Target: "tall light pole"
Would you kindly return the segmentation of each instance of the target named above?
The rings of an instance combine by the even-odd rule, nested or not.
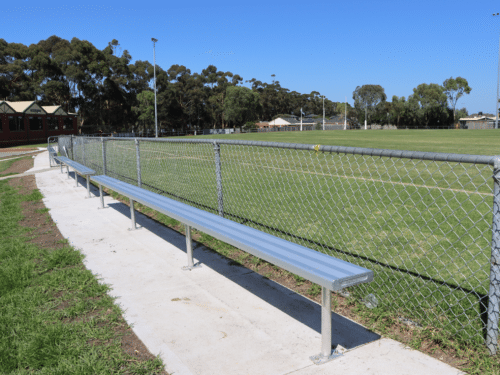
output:
[[[365,130],[367,130],[367,104],[365,101],[365,120],[364,124],[365,126]]]
[[[302,125],[302,106],[300,112],[301,110],[301,118],[300,127],[300,131],[302,131],[303,126]]]
[[[155,137],[158,138],[157,116],[157,110],[156,87],[156,78],[155,69],[156,65],[155,58],[155,43],[159,41],[158,40],[154,38],[151,38],[152,42],[153,42],[154,58],[154,84],[155,104]]]
[[[325,130],[325,114],[324,99],[324,94],[323,96],[323,130]]]
[[[344,126],[344,130],[346,130],[346,121],[347,105],[347,100],[345,96],[345,117]]]
[[[495,108],[495,129],[498,129],[498,110],[499,96],[500,76],[500,35],[499,37],[499,60],[498,64],[497,81],[497,94]],[[493,16],[499,16],[500,14],[500,13],[495,13],[497,14],[493,14]]]

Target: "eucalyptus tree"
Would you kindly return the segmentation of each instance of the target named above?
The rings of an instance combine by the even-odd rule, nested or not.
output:
[[[358,119],[364,118],[366,124],[367,119],[372,115],[374,111],[376,106],[381,102],[386,101],[387,97],[385,91],[383,87],[379,85],[365,85],[361,86],[357,86],[353,93],[354,105],[358,113]]]
[[[9,88],[9,84],[12,79],[12,75],[9,69],[9,64],[11,64],[13,60],[13,57],[6,54],[6,48],[8,47],[8,43],[4,39],[0,38],[0,100],[6,100],[10,92]]]
[[[70,84],[65,73],[67,66],[68,55],[70,54],[71,47],[69,41],[61,38],[54,35],[45,40],[40,41],[36,46],[30,46],[32,56],[32,64],[38,65],[37,84],[40,88],[40,93],[39,97],[42,103],[47,104],[57,103],[62,105],[67,112],[75,112],[75,107],[72,99],[73,95]]]
[[[142,131],[150,130],[154,129],[155,114],[154,109],[154,93],[149,90],[145,90],[137,95],[137,106],[132,107],[132,111],[136,114],[139,126],[142,126]]]
[[[468,112],[466,108],[464,106],[463,108],[456,110],[456,121],[460,120],[460,118],[468,117]]]
[[[81,120],[80,127],[89,126],[93,126],[95,130],[111,131],[107,129],[102,128],[104,124],[104,110],[105,106],[104,89],[104,80],[109,74],[109,65],[104,53],[98,49],[90,42],[73,38],[70,43],[71,49],[67,55],[66,60],[65,75],[70,85],[70,90],[73,95],[72,99],[75,107],[78,108],[79,117]]]
[[[444,92],[446,95],[450,104],[450,106],[453,110],[453,118],[456,122],[456,115],[455,117],[456,107],[457,101],[465,94],[470,94],[471,90],[466,79],[461,77],[455,78],[451,77],[443,82]]]
[[[444,88],[440,85],[432,83],[428,84],[423,83],[414,88],[412,98],[417,102],[416,111],[419,122],[427,127],[431,124],[440,126],[447,125],[447,120],[449,120],[447,104],[447,96]]]
[[[117,52],[120,46],[117,40],[113,39],[103,51],[105,62],[108,67],[102,85],[102,95],[104,102],[104,114],[103,119],[106,124],[116,130],[128,130],[129,126],[129,121],[133,113],[132,107],[137,99],[136,93],[130,90],[130,63],[132,56],[125,49],[120,56]]]
[[[227,124],[224,114],[224,105],[227,87],[232,86],[236,86],[244,80],[240,75],[227,72],[218,71],[214,65],[210,65],[205,69],[203,70],[201,75],[204,79],[206,98],[205,107],[209,115],[213,129],[219,126],[225,128]]]
[[[35,100],[34,95],[33,88],[29,74],[29,60],[30,62],[28,47],[22,44],[16,43],[8,43],[6,42],[1,45],[2,51],[2,58],[0,62],[0,73],[4,80],[5,84],[3,90],[8,92],[4,95],[4,99],[12,101]]]
[[[246,87],[236,86],[229,86],[226,90],[226,99],[224,105],[224,114],[226,119],[237,126],[241,126],[246,123],[252,120],[256,120],[256,113],[259,105],[260,105],[259,101],[260,97],[259,93],[252,90]]]
[[[400,122],[403,117],[404,117],[407,110],[406,104],[406,100],[404,96],[400,97],[393,95],[392,100],[392,106],[390,112],[393,122],[395,121],[396,126],[399,127],[401,122]]]

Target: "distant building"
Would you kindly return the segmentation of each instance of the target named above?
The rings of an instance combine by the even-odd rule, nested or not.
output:
[[[301,121],[300,117],[293,116],[291,117],[279,117],[271,121],[269,121],[269,127],[273,127],[294,126],[300,125]],[[315,119],[307,117],[303,117],[302,120],[302,124],[305,125],[312,125],[322,121],[322,119]]]
[[[40,106],[36,101],[22,101],[18,102],[0,101],[0,145],[4,144],[21,143],[42,143],[46,141],[49,136],[77,134],[77,115],[63,110],[61,106]]]
[[[265,121],[261,121],[263,122],[259,122],[255,124],[258,129],[267,128],[269,127],[269,122]]]
[[[283,117],[279,117],[271,121],[269,121],[269,127],[273,127],[276,126],[281,127],[285,126],[296,125],[297,124],[297,120],[295,118],[291,117],[281,118]]]
[[[338,116],[333,116],[328,120],[324,120],[326,121],[324,122],[328,121],[329,124],[334,125],[344,125],[344,122],[349,122],[349,121],[348,117],[347,119],[343,116],[336,115]]]
[[[459,119],[460,128],[465,129],[494,129],[495,123],[495,116],[483,116],[480,111],[477,115],[470,117],[465,117]]]

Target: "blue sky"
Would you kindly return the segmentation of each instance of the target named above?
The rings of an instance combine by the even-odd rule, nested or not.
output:
[[[459,100],[458,107],[466,106],[469,112],[494,112],[497,87],[500,18],[491,15],[500,11],[500,2],[491,0],[467,1],[462,0],[338,1],[211,1],[112,1],[105,3],[88,1],[79,5],[68,5],[67,1],[34,2],[24,0],[18,7],[14,1],[3,5],[0,20],[0,39],[29,45],[54,35],[70,40],[74,37],[89,41],[102,50],[113,38],[137,60],[153,61],[152,37],[157,38],[156,61],[165,70],[173,64],[183,65],[198,74],[211,63],[220,70],[240,74],[246,81],[252,78],[271,83],[273,73],[283,87],[303,93],[317,91],[331,100],[353,102],[352,93],[356,87],[365,84],[381,84],[390,100],[393,95],[408,97],[417,85],[423,83],[442,83],[446,78],[461,76],[467,79],[472,89],[471,94]]]

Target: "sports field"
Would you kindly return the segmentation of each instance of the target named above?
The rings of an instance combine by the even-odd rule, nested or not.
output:
[[[231,219],[374,270],[377,277],[373,283],[356,288],[351,292],[361,298],[372,292],[384,304],[401,316],[441,328],[467,339],[481,341],[488,286],[491,233],[492,181],[492,166],[402,159],[251,146],[220,145],[224,215]],[[140,148],[142,186],[207,210],[217,213],[218,203],[213,145],[141,141]],[[216,138],[255,140],[442,152],[466,152],[476,154],[494,154],[497,131],[449,131],[328,131],[272,133],[220,136]],[[137,183],[136,149],[133,140],[106,141],[107,174],[132,183]],[[85,162],[102,172],[102,144],[97,138],[85,144]],[[78,161],[84,161],[80,147],[74,151]]]
[[[331,131],[276,132],[223,135],[198,136],[195,138],[208,138],[254,140],[277,142],[299,143],[359,147],[419,151],[453,153],[480,155],[500,155],[500,131],[494,130],[366,130],[352,130],[346,131],[336,130]]]

